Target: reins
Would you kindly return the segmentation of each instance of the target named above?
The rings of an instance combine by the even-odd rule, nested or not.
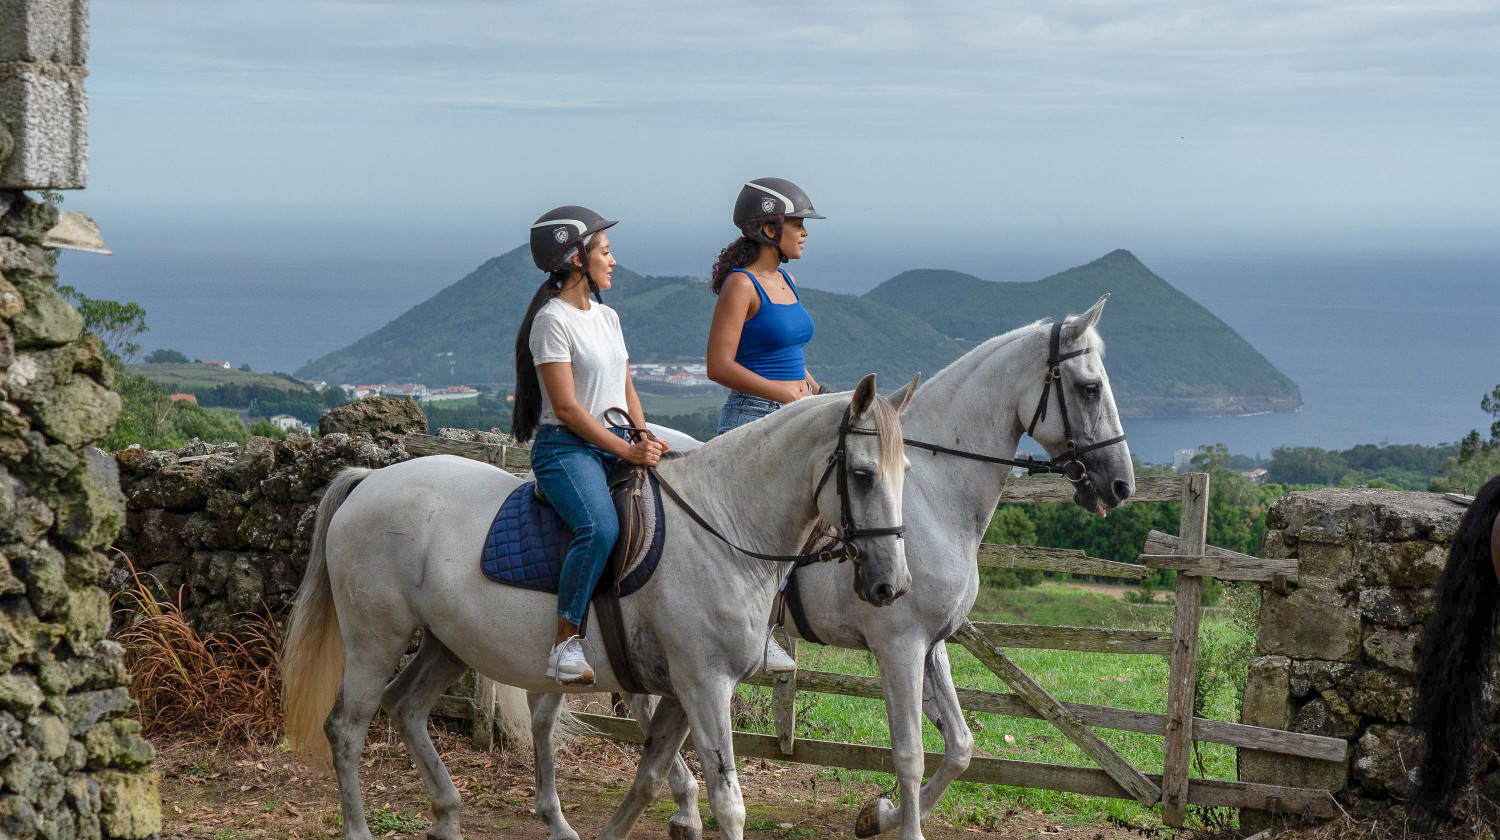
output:
[[[653,466],[645,468],[663,490],[694,522],[719,541],[742,554],[765,561],[794,563],[800,566],[812,563],[849,560],[857,565],[863,559],[860,550],[852,541],[857,538],[885,536],[904,537],[904,525],[873,528],[859,528],[855,522],[848,488],[847,441],[849,434],[879,436],[879,430],[854,426],[851,422],[851,407],[846,407],[839,426],[839,434],[834,453],[830,455],[813,497],[815,504],[830,476],[836,475],[841,505],[840,537],[837,544],[816,552],[793,554],[769,554],[748,549],[738,545],[725,536],[692,507]],[[622,409],[612,408],[605,412],[605,420],[611,427],[626,431],[633,441],[638,441],[648,430],[633,426],[627,414]],[[615,422],[614,413],[626,419],[624,423]]]
[[[1046,418],[1049,397],[1055,382],[1057,399],[1062,417],[1065,438],[1063,455],[1044,461],[1029,457],[1024,459],[1005,458],[967,451],[911,439],[903,439],[905,445],[937,453],[978,461],[1027,469],[1028,475],[1043,474],[1060,474],[1074,484],[1088,482],[1087,469],[1078,456],[1127,440],[1124,434],[1080,447],[1076,442],[1067,409],[1062,381],[1061,362],[1092,352],[1087,347],[1064,354],[1060,352],[1060,338],[1063,324],[1052,324],[1049,341],[1049,354],[1042,393],[1026,434],[1034,436],[1036,426]]]

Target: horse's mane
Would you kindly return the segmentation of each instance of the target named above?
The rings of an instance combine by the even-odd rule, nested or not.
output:
[[[1470,780],[1475,747],[1484,733],[1484,686],[1496,642],[1497,621],[1500,617],[1500,587],[1491,560],[1490,542],[1496,517],[1500,510],[1500,475],[1480,488],[1452,539],[1449,560],[1433,592],[1437,610],[1427,622],[1417,652],[1413,724],[1426,730],[1425,760],[1412,796],[1412,805],[1423,816],[1446,816],[1457,794]]]

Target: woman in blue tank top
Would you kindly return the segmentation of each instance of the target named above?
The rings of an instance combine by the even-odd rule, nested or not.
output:
[[[746,182],[737,199],[732,219],[743,235],[722,251],[712,270],[712,290],[718,297],[707,344],[708,374],[713,381],[732,389],[720,413],[719,435],[772,413],[783,405],[822,390],[806,368],[803,347],[813,337],[814,323],[802,304],[793,279],[780,265],[801,257],[806,236],[804,219],[820,219],[806,194],[792,182],[777,178],[761,178]],[[796,663],[767,632],[765,669],[772,672],[796,671]]]
[[[708,377],[732,390],[721,411],[718,433],[724,433],[768,414],[787,403],[821,390],[806,368],[803,349],[814,333],[813,320],[801,303],[794,281],[780,264],[801,257],[807,233],[804,219],[820,219],[803,190],[781,178],[758,178],[745,184],[737,198],[733,219],[743,235],[722,251],[712,270],[712,291],[719,296],[710,330],[707,351]]]

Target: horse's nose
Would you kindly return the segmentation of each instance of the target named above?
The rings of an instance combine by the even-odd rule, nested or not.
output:
[[[1133,493],[1133,483],[1124,479],[1115,479],[1111,485],[1114,495],[1116,504],[1125,502]]]
[[[876,604],[883,604],[893,599],[895,592],[894,587],[887,583],[883,583],[876,586],[873,593]]]

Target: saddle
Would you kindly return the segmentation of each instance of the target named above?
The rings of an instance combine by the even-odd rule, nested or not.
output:
[[[664,510],[659,490],[646,468],[622,462],[607,477],[620,527],[618,537],[590,603],[598,608],[599,623],[613,672],[627,691],[643,694],[630,665],[619,599],[638,591],[650,579],[660,559],[664,538]],[[492,522],[480,557],[484,574],[496,583],[557,594],[562,566],[572,535],[563,519],[541,495],[535,482],[526,482],[508,496]]]

